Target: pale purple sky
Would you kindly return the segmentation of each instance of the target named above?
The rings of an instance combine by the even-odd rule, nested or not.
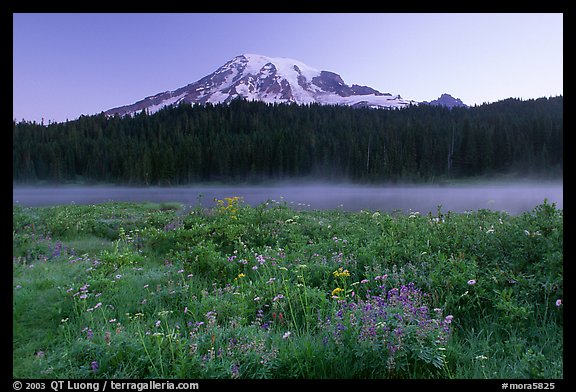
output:
[[[249,53],[296,59],[314,68],[338,73],[348,85],[360,84],[417,101],[431,101],[446,92],[470,105],[493,102],[511,97],[525,99],[563,95],[563,13],[369,13],[293,13],[163,14],[147,13],[95,14],[53,13],[37,14],[13,14],[13,118],[19,121],[66,121],[136,102],[148,96],[182,87],[209,74],[237,55]]]

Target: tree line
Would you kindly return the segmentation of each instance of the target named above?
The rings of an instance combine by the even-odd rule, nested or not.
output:
[[[392,110],[319,105],[269,104],[238,99],[227,104],[181,105],[165,108],[153,114],[144,112],[131,116],[106,116],[102,113],[60,123],[43,124],[27,121],[13,122],[13,182],[47,182],[111,183],[141,185],[179,185],[200,182],[251,182],[300,178],[353,181],[367,183],[390,182],[431,182],[480,176],[492,176],[509,173],[557,178],[563,175],[563,96],[528,100],[509,99],[467,108],[452,108],[424,105]]]

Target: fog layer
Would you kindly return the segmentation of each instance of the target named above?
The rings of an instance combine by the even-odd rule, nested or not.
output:
[[[179,187],[145,187],[141,188],[105,186],[47,186],[43,187],[15,186],[13,190],[13,203],[25,206],[45,206],[75,203],[80,204],[93,204],[112,201],[148,202],[178,202],[194,207],[200,204],[205,207],[212,206],[215,198],[220,199],[226,197],[241,196],[246,204],[257,205],[268,201],[283,203],[296,209],[328,209],[339,208],[352,211],[367,210],[391,212],[395,211],[428,213],[437,211],[440,204],[443,211],[462,212],[481,209],[488,209],[516,214],[531,210],[546,199],[551,203],[556,203],[558,208],[563,208],[563,183],[555,183],[489,184],[437,186],[369,186],[322,184],[254,186],[201,186]]]

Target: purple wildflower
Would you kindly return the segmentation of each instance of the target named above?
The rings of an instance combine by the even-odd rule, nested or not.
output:
[[[231,367],[231,377],[235,379],[239,377],[239,366],[237,364],[233,364]]]

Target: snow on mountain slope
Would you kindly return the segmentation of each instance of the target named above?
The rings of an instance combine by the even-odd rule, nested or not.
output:
[[[243,54],[232,59],[212,73],[191,84],[173,91],[163,92],[144,99],[133,104],[111,109],[104,113],[108,115],[120,114],[118,115],[135,114],[145,109],[151,114],[166,106],[184,102],[192,104],[219,103],[227,103],[236,98],[240,97],[248,100],[261,101],[268,103],[288,103],[305,104],[316,103],[330,105],[344,105],[357,107],[396,108],[404,107],[418,102],[404,99],[397,95],[382,93],[370,87],[356,85],[348,86],[337,73],[317,70],[299,61],[287,58],[273,58],[255,54]]]

